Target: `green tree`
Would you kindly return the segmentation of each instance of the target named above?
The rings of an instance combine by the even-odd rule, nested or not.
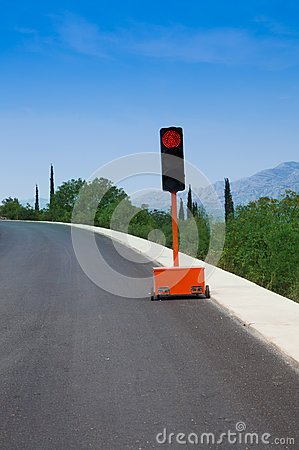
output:
[[[34,208],[36,213],[40,212],[39,211],[39,193],[38,186],[36,183],[35,190],[35,208]]]
[[[210,233],[209,224],[208,218],[204,208],[196,203],[194,203],[193,208],[192,215],[194,213],[193,220],[188,220],[179,223],[180,239],[180,249],[182,252],[201,259],[205,259],[209,248],[210,237]]]
[[[192,213],[193,217],[196,217],[198,214],[198,206],[197,202],[192,202]]]
[[[2,201],[2,205],[0,211],[0,212],[2,216],[8,218],[6,219],[19,220],[21,216],[21,214],[22,206],[17,198],[8,197]]]
[[[54,169],[52,164],[51,163],[50,170],[50,207],[51,209],[55,193],[54,176]]]
[[[24,208],[21,204],[17,198],[10,197],[3,200],[0,209],[0,215],[8,219],[15,220],[35,220],[36,218],[35,212],[33,208],[28,203]]]
[[[38,220],[38,215],[34,209],[28,202],[25,207],[23,206],[21,206],[19,217],[20,220]]]
[[[197,224],[199,241],[198,244],[198,249],[197,258],[204,260],[209,250],[210,238],[210,228],[208,216],[204,207],[200,203],[200,205],[196,204],[196,212],[195,219]]]
[[[225,186],[224,190],[225,204],[225,217],[226,223],[229,219],[234,217],[234,205],[231,192],[229,179],[227,178],[225,178]]]
[[[227,229],[225,246],[221,261],[221,267],[250,280],[266,288],[299,301],[298,283],[299,275],[299,195],[289,191],[280,200],[267,198],[262,198],[245,206],[240,206],[236,209],[235,218]]]
[[[80,190],[83,186],[85,182],[80,178],[78,179],[72,179],[66,182],[64,182],[58,187],[54,196],[52,196],[52,203],[50,206],[50,212],[51,220],[59,221],[64,222],[69,222],[71,221],[73,209],[77,200]]]
[[[180,198],[180,204],[178,218],[180,221],[184,221],[185,220],[184,207],[182,198]]]
[[[92,182],[84,183],[76,200],[76,206],[73,213],[73,220],[79,223],[84,223],[109,228],[113,221],[113,228],[122,229],[126,228],[127,217],[129,217],[131,213],[130,209],[132,206],[124,190],[116,187],[111,181],[105,178],[95,178]],[[115,209],[122,203],[121,207],[117,210]],[[55,196],[58,194],[58,189]]]
[[[193,205],[192,198],[192,194],[191,185],[189,185],[188,193],[187,198],[187,219],[190,219],[192,216],[192,209]]]
[[[155,222],[150,212],[147,208],[136,208],[135,213],[129,225],[128,232],[131,234],[147,239],[151,231],[155,229]]]

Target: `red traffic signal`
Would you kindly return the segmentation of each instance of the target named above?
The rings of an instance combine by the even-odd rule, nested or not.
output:
[[[176,148],[180,145],[182,140],[181,137],[180,133],[174,130],[167,130],[162,136],[162,141],[163,145],[167,148]]]
[[[161,157],[162,169],[162,187],[164,191],[175,192],[181,191],[185,189],[184,157],[183,146],[183,131],[181,127],[170,127],[166,128],[162,128],[160,131]]]

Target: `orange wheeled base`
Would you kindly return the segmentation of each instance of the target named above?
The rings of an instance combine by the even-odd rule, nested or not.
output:
[[[210,293],[209,286],[205,284],[204,271],[204,267],[193,267],[189,268],[179,267],[172,267],[168,268],[162,267],[153,267],[154,281],[154,289],[151,295],[151,300],[158,300],[172,296],[193,296],[198,297],[204,294],[206,298],[210,298]]]

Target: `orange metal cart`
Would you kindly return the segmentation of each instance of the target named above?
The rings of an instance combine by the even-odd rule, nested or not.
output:
[[[154,288],[151,296],[151,300],[160,300],[167,297],[174,296],[193,296],[198,297],[203,294],[206,298],[210,298],[210,291],[209,286],[205,284],[204,267],[179,267],[178,242],[177,204],[176,193],[172,191],[171,195],[172,201],[172,222],[173,244],[173,267],[153,267],[154,283]]]

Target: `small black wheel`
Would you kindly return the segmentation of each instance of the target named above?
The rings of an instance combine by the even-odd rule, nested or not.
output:
[[[205,292],[205,296],[206,298],[210,298],[210,289],[208,285],[206,285]]]
[[[151,301],[155,301],[157,298],[155,296],[153,289],[151,289],[150,294],[150,299]]]

